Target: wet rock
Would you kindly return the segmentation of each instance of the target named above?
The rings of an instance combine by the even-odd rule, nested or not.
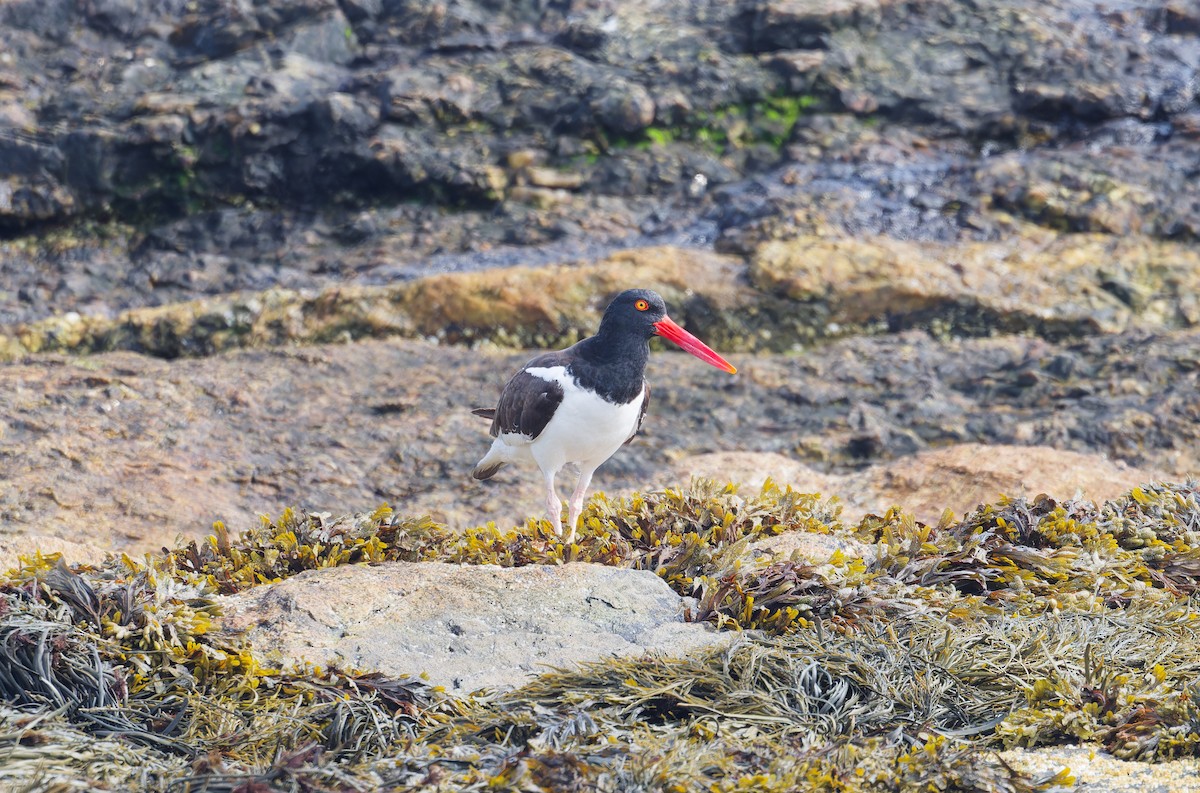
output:
[[[316,288],[545,256],[537,247],[555,243],[570,259],[605,253],[613,246],[679,240],[749,255],[761,242],[797,234],[888,234],[907,239],[990,240],[1015,232],[1014,215],[1057,228],[1190,239],[1195,229],[1194,140],[1186,135],[1195,97],[1196,44],[1185,35],[1188,11],[1171,1],[1115,14],[1067,0],[1045,3],[1036,15],[1014,0],[991,0],[975,7],[932,2],[898,4],[856,0],[821,6],[790,2],[708,3],[691,10],[670,4],[619,3],[564,11],[534,4],[302,2],[278,8],[252,3],[148,4],[131,0],[95,0],[87,3],[5,3],[0,31],[0,89],[21,99],[6,114],[20,134],[0,135],[0,163],[9,164],[1,235],[49,249],[40,268],[7,268],[0,282],[3,312],[34,320],[53,310],[120,309],[192,297],[174,278],[165,287],[132,271],[120,240],[162,237],[174,224],[217,211],[284,216],[294,229],[285,241],[224,248],[205,240],[204,256],[246,265],[204,282],[206,289]],[[538,166],[581,175],[575,197],[523,191],[509,153],[542,151]],[[373,214],[378,245],[365,249],[332,232],[323,214]],[[51,297],[25,302],[4,296],[50,289]],[[180,251],[182,269],[208,267]],[[48,287],[34,269],[61,276]]]
[[[476,107],[485,90],[466,74],[434,75],[414,71],[411,67],[406,66],[391,72],[383,99],[384,114],[389,118],[408,125],[429,124],[462,124],[477,116]]]
[[[343,0],[338,3],[351,22],[358,23],[373,20],[380,15],[383,9],[383,0]]]
[[[1093,231],[1117,235],[1144,234],[1191,241],[1200,238],[1200,188],[1187,175],[1200,161],[1200,146],[1187,139],[1153,144],[1138,141],[1129,146],[1120,142],[1099,149],[1113,153],[1113,157],[1097,157],[1095,148],[1081,146],[1052,151],[1006,154],[995,158],[978,173],[979,188],[991,194],[996,205],[1051,228],[1070,231]]]
[[[749,51],[760,52],[802,48],[829,48],[829,34],[850,26],[867,30],[873,30],[880,22],[880,0],[840,0],[836,2],[817,4],[793,0],[751,0],[742,3],[734,20],[736,34],[740,37],[738,44]]]
[[[11,177],[0,179],[0,229],[20,228],[33,223],[47,221],[73,214],[75,208],[74,197],[70,192],[54,182],[43,178]]]
[[[375,130],[378,126],[380,119],[378,104],[365,101],[351,94],[335,92],[316,102],[312,108],[315,123],[325,130],[325,135],[333,142],[353,147],[364,136]]]
[[[307,572],[224,599],[223,629],[244,631],[266,659],[286,667],[314,665],[377,670],[389,676],[420,676],[459,695],[483,688],[515,688],[537,674],[616,656],[660,655],[677,657],[702,648],[727,644],[732,636],[701,624],[683,622],[684,601],[651,572],[580,563],[556,567],[534,566],[516,568],[457,566],[434,563],[391,563],[372,567],[354,566]],[[363,592],[379,593],[381,597],[363,598]]]
[[[1188,3],[1184,0],[1173,0],[1166,5],[1166,28],[1168,33],[1178,35],[1196,34],[1200,33],[1200,11],[1192,4]]]
[[[289,26],[273,45],[289,56],[297,56],[324,63],[346,66],[360,56],[361,48],[352,28],[340,8],[336,7],[324,13]]]
[[[118,36],[130,37],[142,34],[147,20],[142,15],[142,3],[138,0],[85,0],[82,10],[89,26],[99,31]]]
[[[185,16],[170,34],[170,41],[184,57],[199,59],[216,59],[230,55],[263,36],[263,28],[250,3],[232,3],[227,5],[218,0],[202,3],[197,3],[193,12]]]
[[[646,89],[639,85],[625,81],[617,81],[600,87],[590,102],[592,111],[601,125],[617,133],[628,134],[637,133],[649,126],[655,119],[655,104]]]
[[[15,134],[20,132],[31,133],[36,130],[37,120],[32,111],[16,98],[8,99],[0,92],[0,129]],[[11,173],[16,170],[17,163],[7,163],[6,172]]]
[[[429,3],[422,0],[393,0],[383,3],[384,14],[387,18],[389,34],[397,36],[404,44],[435,44],[447,38],[469,34],[483,35],[488,29],[489,23],[504,17],[486,13],[481,4],[474,2],[439,2]]]

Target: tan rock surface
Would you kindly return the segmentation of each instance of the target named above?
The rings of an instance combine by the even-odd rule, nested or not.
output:
[[[629,250],[618,253],[600,262],[540,268],[513,268],[427,277],[408,287],[398,306],[411,317],[419,334],[457,342],[490,339],[502,342],[526,338],[551,343],[593,333],[610,297],[634,284],[649,284],[662,294],[676,321],[683,321],[689,296],[702,295],[714,311],[747,310],[754,301],[754,293],[739,280],[745,265],[738,259],[701,251],[666,247]]]
[[[727,451],[690,456],[674,461],[665,479],[671,482],[685,482],[695,477],[738,483],[744,491],[761,488],[768,478],[780,485],[788,485],[800,492],[830,495],[840,493],[845,477],[840,475],[823,473],[795,459],[779,453],[768,453]]]
[[[1114,498],[1140,484],[1164,478],[1162,472],[1132,467],[1099,454],[1085,454],[1038,446],[961,444],[950,447],[929,450],[846,474],[825,474],[783,455],[745,452],[720,452],[685,458],[672,465],[671,480],[686,481],[691,475],[739,483],[746,489],[758,488],[769,477],[778,485],[790,485],[795,491],[836,495],[843,503],[843,520],[854,523],[867,513],[881,513],[892,506],[900,506],[923,522],[937,524],[944,509],[951,509],[958,518],[981,504],[995,502],[1000,496],[1031,498],[1041,493],[1062,499],[1080,496],[1097,502]]]
[[[351,566],[305,572],[275,584],[265,585],[224,599],[226,630],[245,631],[264,657],[287,666],[307,663],[378,670],[392,676],[425,675],[431,683],[463,694],[482,688],[517,686],[538,673],[608,657],[653,653],[676,657],[706,646],[728,643],[736,634],[718,632],[704,624],[683,622],[683,600],[651,572],[580,563],[554,567],[461,566],[435,563],[392,563],[375,566]]]
[[[256,293],[239,293],[126,311],[114,318],[70,313],[15,327],[0,327],[0,358],[17,358],[30,352],[133,350],[169,357],[200,355],[231,349],[269,347],[285,344],[340,342],[358,338],[405,337],[428,338],[456,344],[486,342],[507,347],[564,346],[594,331],[608,299],[633,284],[653,285],[674,309],[674,319],[685,323],[694,295],[703,298],[695,312],[710,322],[715,315],[753,313],[754,292],[741,279],[746,265],[739,259],[701,251],[666,246],[626,250],[599,261],[546,267],[516,267],[440,275],[383,286],[338,286],[314,293],[278,288]]]
[[[0,572],[17,564],[21,556],[31,557],[37,553],[46,555],[59,553],[70,563],[98,561],[113,549],[109,546],[90,542],[72,540],[49,535],[33,534],[17,534],[0,537]],[[102,541],[106,539],[106,533],[100,532],[97,537]]]
[[[1096,502],[1114,498],[1140,484],[1165,478],[1161,472],[1129,466],[1100,454],[1084,454],[1046,447],[1026,446],[962,444],[919,453],[911,457],[875,466],[848,478],[840,492],[851,493],[855,504],[874,511],[898,504],[926,523],[937,523],[944,509],[949,508],[960,518],[978,505],[995,502],[1000,496],[1033,498],[1041,492],[1059,500],[1078,495]]]

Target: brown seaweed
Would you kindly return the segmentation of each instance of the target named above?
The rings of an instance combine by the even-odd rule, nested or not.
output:
[[[1006,766],[992,749],[1084,742],[1123,757],[1153,760],[1200,756],[1200,626],[1195,603],[1199,515],[1196,483],[1144,486],[1111,503],[1003,500],[937,526],[922,525],[897,509],[843,526],[836,503],[770,485],[745,497],[731,487],[697,481],[690,488],[589,503],[579,542],[567,547],[538,521],[508,531],[488,526],[461,533],[387,509],[339,519],[290,511],[234,539],[220,525],[211,538],[139,560],[119,555],[96,568],[66,568],[54,557],[34,556],[0,581],[0,782],[14,789],[52,785],[67,790],[99,785],[165,790],[793,790],[883,791],[913,789],[1031,791],[1069,786],[1069,772],[1037,780]],[[742,633],[731,646],[686,657],[612,660],[543,675],[516,691],[453,698],[414,679],[388,679],[365,670],[271,668],[241,639],[213,630],[219,597],[318,567],[390,560],[524,565],[583,560],[650,570],[696,602],[691,617]],[[846,545],[827,559],[783,558],[758,552],[753,543],[787,531],[837,535]]]

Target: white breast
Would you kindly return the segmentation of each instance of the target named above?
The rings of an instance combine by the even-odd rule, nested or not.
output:
[[[545,429],[531,445],[530,450],[541,468],[557,470],[567,463],[577,463],[582,468],[595,468],[619,449],[636,430],[644,397],[644,391],[628,403],[619,405],[606,401],[594,393],[582,388],[564,367],[531,367],[526,372],[549,382],[559,383],[563,390],[563,399]]]

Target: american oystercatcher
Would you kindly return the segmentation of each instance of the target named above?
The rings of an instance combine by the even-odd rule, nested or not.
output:
[[[573,542],[586,491],[595,470],[636,434],[646,413],[650,391],[644,377],[651,336],[662,336],[709,364],[733,374],[737,369],[667,316],[664,300],[652,290],[636,289],[622,292],[607,306],[597,334],[561,351],[538,355],[523,366],[504,386],[496,408],[475,408],[474,414],[491,419],[492,446],[471,472],[476,479],[487,480],[508,463],[532,461],[539,467],[546,483],[546,506],[555,534],[562,536],[561,515],[562,505],[555,488],[555,475],[569,463],[579,468],[578,480],[568,503],[568,542]]]

